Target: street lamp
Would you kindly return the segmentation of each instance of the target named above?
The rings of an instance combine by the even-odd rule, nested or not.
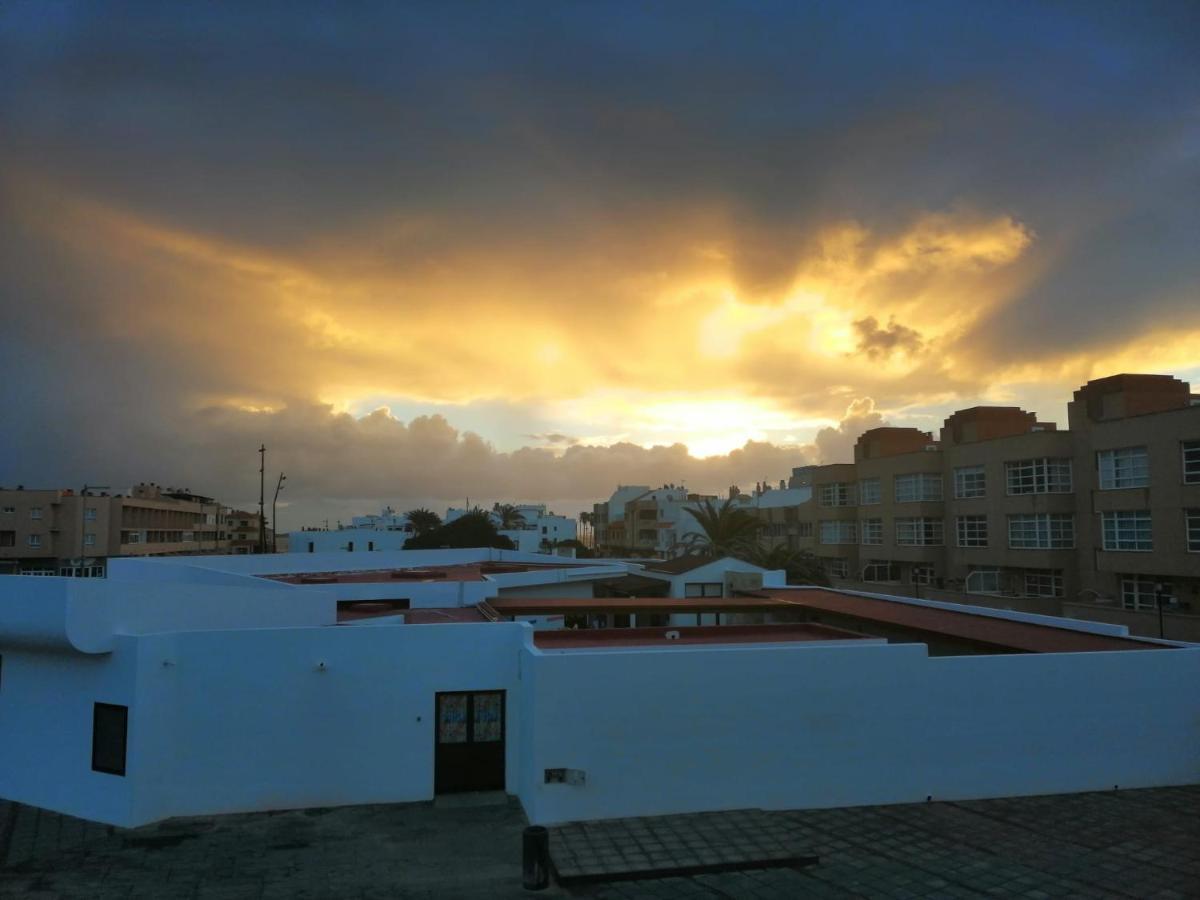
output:
[[[1160,634],[1160,639],[1165,639],[1164,628],[1164,605],[1170,605],[1173,599],[1166,589],[1166,585],[1161,582],[1157,582],[1154,587]]]

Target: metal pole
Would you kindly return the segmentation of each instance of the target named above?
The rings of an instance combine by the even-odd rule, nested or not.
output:
[[[274,495],[272,507],[272,553],[277,553],[277,536],[278,530],[276,508],[278,497],[284,481],[286,480],[286,476],[281,472],[279,477]]]
[[[260,491],[259,510],[260,514],[259,537],[259,553],[264,555],[266,549],[265,526],[265,483],[264,479],[265,467],[265,443],[260,448]]]
[[[1159,627],[1160,634],[1159,635],[1160,639],[1164,639],[1164,620],[1163,607],[1164,595],[1163,584],[1155,584],[1156,607],[1157,607]]]

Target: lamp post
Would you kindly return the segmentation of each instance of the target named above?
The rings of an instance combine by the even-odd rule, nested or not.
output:
[[[279,494],[287,477],[281,471],[277,484],[274,495],[272,506],[272,552],[277,554],[277,540],[278,526],[276,512],[276,507]]]
[[[1155,597],[1158,616],[1160,639],[1165,639],[1164,628],[1164,614],[1163,609],[1169,599],[1165,586],[1161,581],[1155,584]]]

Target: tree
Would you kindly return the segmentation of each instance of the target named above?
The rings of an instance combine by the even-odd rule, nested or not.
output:
[[[784,546],[767,547],[758,543],[741,559],[766,569],[775,570],[782,569],[786,571],[788,584],[796,584],[829,586],[830,582],[820,559],[809,552],[792,550]]]
[[[493,508],[493,513],[499,518],[499,528],[502,530],[514,530],[523,528],[526,523],[524,518],[516,506],[509,504],[496,504]]]
[[[694,517],[703,534],[690,533],[682,544],[688,552],[710,557],[738,556],[750,552],[755,545],[761,526],[759,519],[747,510],[733,506],[732,501],[727,499],[718,504],[706,499],[699,507],[683,507]]]
[[[404,549],[468,548],[489,547],[501,549],[517,549],[507,536],[501,535],[487,512],[479,510],[473,510],[450,522],[442,525],[408,539],[404,545]]]
[[[412,525],[414,532],[418,536],[442,526],[442,521],[438,514],[426,508],[416,508],[405,513],[408,522]]]

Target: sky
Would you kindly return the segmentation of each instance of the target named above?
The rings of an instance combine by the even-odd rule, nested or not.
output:
[[[258,500],[258,445],[268,446],[268,480],[285,471],[281,528],[394,507],[541,500],[572,514],[624,484],[684,483],[701,492],[782,479],[802,463],[849,461],[858,433],[884,423],[936,431],[951,410],[982,404],[1019,405],[1062,423],[1071,392],[1090,378],[1131,370],[1200,379],[1200,4],[1190,2],[648,3],[194,4],[34,2],[0,5],[0,398],[4,413],[0,485],[173,484],[244,506]]]

